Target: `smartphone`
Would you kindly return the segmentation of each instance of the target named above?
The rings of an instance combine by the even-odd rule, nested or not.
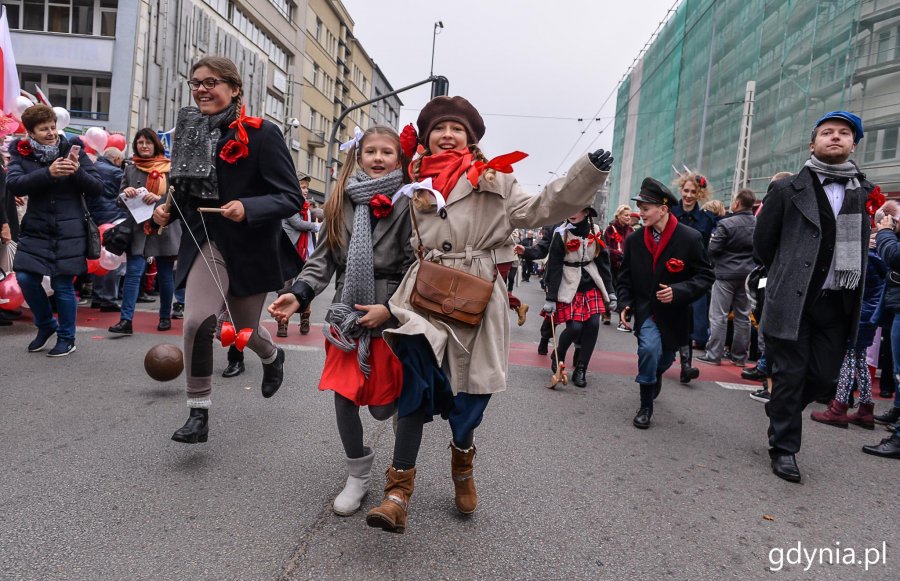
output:
[[[77,162],[80,156],[81,146],[77,145],[73,145],[70,149],[68,157],[71,161]]]

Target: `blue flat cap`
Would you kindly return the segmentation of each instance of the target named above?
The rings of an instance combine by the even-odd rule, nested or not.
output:
[[[864,137],[863,124],[861,118],[854,114],[847,111],[838,110],[827,113],[818,120],[815,125],[816,128],[826,121],[831,120],[840,120],[849,123],[853,129],[854,133],[854,143],[858,144],[860,140]]]

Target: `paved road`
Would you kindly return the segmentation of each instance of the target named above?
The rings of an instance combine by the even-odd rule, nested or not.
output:
[[[541,298],[536,281],[517,290],[534,307],[526,327],[513,329],[514,352],[508,391],[494,399],[478,432],[476,472],[482,505],[473,517],[460,517],[453,508],[448,451],[449,429],[443,421],[427,425],[407,534],[393,535],[365,527],[364,512],[345,518],[333,516],[328,505],[346,478],[329,395],[315,390],[324,358],[318,334],[300,339],[293,325],[288,342],[288,382],[271,401],[260,397],[260,362],[250,355],[247,374],[231,380],[215,379],[209,444],[189,446],[168,439],[186,418],[182,383],[157,384],[143,375],[142,355],[161,338],[155,331],[112,339],[103,331],[116,317],[83,309],[76,354],[56,360],[24,352],[34,331],[26,323],[0,329],[0,466],[0,579],[520,579],[723,579],[727,578],[896,579],[900,573],[896,488],[899,464],[863,455],[859,447],[888,435],[884,431],[842,430],[806,422],[805,445],[799,459],[805,483],[793,486],[772,476],[767,463],[764,408],[739,389],[725,389],[708,379],[739,382],[736,367],[704,368],[703,380],[687,387],[667,378],[650,431],[637,431],[629,424],[637,406],[632,336],[604,326],[586,389],[546,390],[546,359],[534,355]],[[802,548],[855,549],[861,559],[866,548],[887,548],[886,564],[862,565],[788,565],[775,574],[780,548],[786,563],[800,542]],[[363,510],[377,504],[392,445],[391,426],[374,422],[364,412],[367,440],[377,451],[378,476]],[[140,313],[139,331],[155,328],[153,313]],[[217,350],[217,372],[224,368],[224,350]],[[323,300],[313,307],[321,317]]]

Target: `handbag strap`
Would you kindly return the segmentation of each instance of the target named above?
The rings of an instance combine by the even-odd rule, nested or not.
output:
[[[80,197],[85,219],[90,221],[90,215],[86,202],[84,194],[82,193]]]

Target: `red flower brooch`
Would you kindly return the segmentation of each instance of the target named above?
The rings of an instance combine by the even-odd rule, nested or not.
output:
[[[569,239],[565,244],[567,251],[572,252],[578,251],[581,245],[581,241],[577,238]]]
[[[667,270],[672,273],[676,273],[681,272],[684,268],[684,263],[682,260],[675,258],[670,258],[665,264]]]
[[[244,124],[254,128],[261,128],[263,119],[256,117],[246,116],[246,106],[242,105],[239,116],[228,127],[236,129],[235,133],[236,139],[229,140],[223,147],[218,156],[228,163],[233,164],[239,159],[249,156],[249,137]]]
[[[698,188],[705,188],[709,185],[706,179],[703,175],[697,174],[695,177],[695,181],[697,185]]]
[[[153,170],[149,173],[149,177],[154,180],[158,180],[160,176],[160,175],[159,171],[155,170]]]
[[[33,150],[31,145],[28,140],[24,139],[20,139],[17,145],[17,151],[21,156],[26,157],[32,154]]]
[[[401,148],[406,156],[411,159],[415,154],[417,150],[418,140],[418,136],[415,128],[412,123],[409,123],[402,131],[399,136]]]
[[[876,186],[869,194],[865,205],[868,215],[874,219],[874,216],[878,209],[882,207],[886,201],[885,197],[882,193],[880,186]]]
[[[375,217],[379,219],[386,217],[391,213],[393,205],[390,198],[383,194],[375,194],[369,204]]]

